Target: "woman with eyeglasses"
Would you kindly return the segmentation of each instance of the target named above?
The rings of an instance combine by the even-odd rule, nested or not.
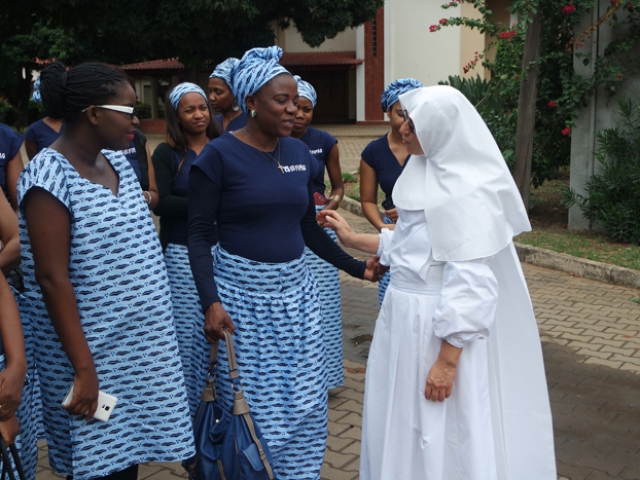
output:
[[[68,70],[56,61],[42,70],[43,83],[50,83],[47,95],[43,90],[43,103],[46,115],[64,120],[67,128],[59,139],[39,153],[26,167],[19,181],[20,233],[25,284],[26,312],[34,330],[35,357],[42,388],[43,416],[51,466],[57,473],[79,480],[101,478],[135,480],[139,464],[151,461],[178,461],[194,455],[193,436],[183,372],[178,358],[179,350],[171,310],[171,296],[160,243],[134,171],[119,151],[128,147],[139,122],[135,114],[136,93],[122,73],[105,64],[85,63]],[[95,420],[99,391],[115,396],[118,401],[107,422]],[[68,394],[71,402],[61,406]]]
[[[216,66],[209,78],[208,86],[209,90],[209,98],[212,109],[220,113],[214,117],[215,120],[220,127],[222,131],[234,131],[245,127],[247,120],[247,115],[240,107],[231,90],[231,75],[239,60],[236,58],[230,57],[223,62]]]
[[[304,142],[318,163],[318,170],[313,182],[316,211],[327,209],[337,210],[343,198],[344,192],[337,140],[329,133],[310,127],[313,116],[313,111],[317,102],[317,94],[313,86],[298,76],[294,76],[298,85],[298,99],[297,110],[291,136]],[[341,298],[339,270],[320,258],[307,248],[306,253],[306,260],[318,284],[322,313],[322,320],[325,337],[327,356],[328,388],[333,389],[344,384],[344,363],[343,359]],[[330,195],[325,196],[325,168],[328,173],[331,185]],[[336,241],[335,232],[327,228],[327,233]]]
[[[317,161],[310,155],[308,146],[290,136],[295,119],[298,90],[293,76],[278,63],[283,52],[278,46],[248,50],[232,74],[234,94],[250,117],[245,128],[224,134],[207,145],[191,169],[189,181],[189,256],[205,317],[204,329],[211,342],[223,337],[223,328],[234,332],[234,343],[245,396],[272,454],[275,477],[281,480],[294,479],[319,480],[326,445],[328,405],[325,342],[316,283],[305,261],[305,244],[321,258],[357,277],[374,278],[374,261],[361,262],[344,253],[317,223],[313,182],[317,172]],[[226,346],[222,342],[218,359],[217,391],[222,405],[231,408],[234,401],[227,384],[229,368]],[[208,239],[216,227],[220,241],[212,253]]]
[[[204,387],[210,350],[210,346],[206,340],[203,333],[204,316],[200,307],[198,294],[190,268],[187,246],[188,212],[187,203],[189,173],[195,160],[209,141],[219,136],[218,128],[212,117],[205,92],[199,86],[185,81],[167,92],[165,103],[165,118],[167,126],[167,142],[159,144],[152,155],[160,198],[154,213],[160,217],[160,240],[164,253],[172,299],[173,310],[181,356],[189,398],[191,416],[195,416],[200,401],[199,397]],[[217,241],[213,234],[210,238],[210,249]]]
[[[399,130],[411,159],[396,182],[393,192],[398,218],[394,232],[384,228],[380,235],[355,234],[335,211],[320,212],[345,245],[378,254],[382,264],[391,266],[391,281],[377,321],[366,370],[360,465],[361,480],[413,479],[421,480],[556,480],[552,421],[538,329],[524,276],[512,240],[514,236],[531,228],[518,190],[491,133],[471,103],[457,90],[447,85],[415,89],[399,96],[405,119]]]
[[[388,85],[381,96],[382,109],[387,115],[390,121],[391,130],[386,134],[368,144],[361,154],[360,167],[360,192],[361,204],[364,215],[374,227],[380,231],[384,228],[392,230],[397,219],[397,214],[392,197],[392,190],[409,157],[403,144],[399,129],[403,122],[400,104],[398,100],[400,94],[423,86],[418,80],[411,78],[403,78],[395,81]],[[382,305],[383,299],[390,280],[390,274],[388,271],[379,283],[379,305]],[[381,218],[378,203],[378,191],[380,187],[386,197],[382,205],[385,217]]]

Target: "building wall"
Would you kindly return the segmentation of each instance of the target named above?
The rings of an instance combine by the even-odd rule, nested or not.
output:
[[[338,51],[354,51],[356,48],[356,29],[348,29],[340,33],[332,39],[325,40],[320,47],[311,47],[304,42],[300,34],[293,23],[289,28],[283,31],[278,28],[277,43],[284,51],[289,52]]]
[[[385,56],[386,62],[385,85],[398,78],[413,77],[428,85],[434,85],[452,75],[460,74],[462,36],[460,27],[446,27],[435,33],[429,32],[429,25],[437,24],[440,19],[460,13],[458,9],[442,10],[442,0],[387,0],[385,4]]]

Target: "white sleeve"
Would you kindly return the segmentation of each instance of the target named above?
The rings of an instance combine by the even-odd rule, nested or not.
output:
[[[434,314],[433,321],[434,332],[436,336],[459,348],[463,348],[468,343],[476,339],[488,337],[490,328],[494,321],[497,304],[498,292],[498,282],[491,268],[482,260],[459,262],[447,262],[444,267],[443,278],[443,284],[439,304]]]
[[[380,264],[386,266],[390,266],[390,257],[391,245],[392,237],[394,230],[386,228],[382,228],[381,232],[379,235],[380,240],[377,255],[380,259]]]

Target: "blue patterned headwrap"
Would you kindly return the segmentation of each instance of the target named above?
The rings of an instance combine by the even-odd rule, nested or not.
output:
[[[32,100],[37,103],[41,104],[42,100],[40,90],[40,86],[41,78],[42,77],[38,76],[34,83],[33,87],[33,91]]]
[[[309,83],[301,79],[301,77],[295,74],[294,78],[298,85],[298,93],[300,97],[306,98],[311,102],[313,107],[315,108],[317,101],[317,94],[315,88]]]
[[[231,88],[236,100],[244,112],[248,114],[248,111],[245,100],[248,95],[254,94],[264,85],[270,80],[276,76],[283,73],[290,73],[285,68],[278,63],[282,55],[282,50],[278,45],[264,48],[254,48],[246,52],[232,73],[232,81]]]
[[[197,85],[193,83],[188,82],[184,82],[178,85],[170,92],[169,99],[175,111],[177,111],[178,106],[181,99],[184,95],[188,93],[195,92],[201,94],[208,104],[208,98],[204,91]]]
[[[237,58],[231,57],[225,60],[221,63],[217,65],[209,77],[210,78],[220,78],[224,80],[230,87],[231,83],[231,79],[232,73],[234,69],[240,61]]]
[[[415,89],[423,87],[423,84],[414,78],[402,78],[404,79],[399,79],[391,83],[386,87],[381,96],[382,109],[384,113],[395,104],[399,100],[399,96],[402,94]]]

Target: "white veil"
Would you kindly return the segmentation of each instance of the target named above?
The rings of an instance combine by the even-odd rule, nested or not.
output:
[[[409,163],[427,162],[424,192],[418,193],[412,188],[395,188],[393,194],[394,202],[399,205],[403,204],[424,209],[431,233],[434,260],[458,261],[489,257],[496,254],[508,245],[515,235],[531,229],[527,215],[520,195],[498,147],[484,122],[475,109],[459,91],[449,86],[435,86],[416,89],[399,96],[401,103],[415,124],[417,136],[425,153],[421,156],[413,156]],[[416,203],[417,199],[425,201],[419,207]]]
[[[411,157],[395,185],[393,192],[394,204],[406,210],[424,210],[431,239],[434,259],[444,261],[461,261],[492,257],[488,262],[498,281],[498,302],[495,321],[490,332],[489,370],[492,414],[499,480],[556,480],[556,470],[552,421],[539,334],[525,279],[512,241],[512,237],[531,228],[519,193],[494,139],[476,110],[458,90],[445,86],[420,88],[401,95],[400,101],[414,123],[417,135],[425,154]]]

